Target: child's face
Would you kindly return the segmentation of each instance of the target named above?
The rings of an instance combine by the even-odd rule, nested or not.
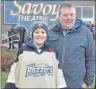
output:
[[[38,28],[34,31],[33,35],[33,39],[36,46],[37,44],[38,46],[42,45],[47,38],[47,34],[45,30],[42,28]]]

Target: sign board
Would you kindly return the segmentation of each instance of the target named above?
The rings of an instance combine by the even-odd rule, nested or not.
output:
[[[5,0],[4,3],[4,24],[14,24],[18,23],[22,25],[25,25],[29,31],[30,31],[32,27],[32,23],[37,20],[42,20],[47,22],[49,26],[53,25],[57,22],[58,14],[58,9],[61,2],[62,1],[54,1],[56,0],[50,1],[46,1],[46,0],[44,1],[40,0],[42,1],[30,0],[27,1],[23,0],[25,1],[21,0]]]

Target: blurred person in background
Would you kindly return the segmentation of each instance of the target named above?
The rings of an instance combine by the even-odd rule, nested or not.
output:
[[[14,35],[14,33],[13,28],[17,25],[13,25],[9,30],[8,28],[8,33],[9,41],[9,45],[8,50],[10,50],[12,46],[12,49],[15,49],[13,39],[14,41],[14,37],[10,37],[13,35]]]

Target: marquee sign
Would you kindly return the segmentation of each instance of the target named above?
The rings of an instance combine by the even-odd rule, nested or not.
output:
[[[58,16],[58,12],[59,4],[62,2],[58,1],[34,1],[36,0],[32,1],[34,0],[29,1],[31,0],[28,1],[14,0],[13,1],[11,0],[6,1],[8,0],[4,1],[4,24],[14,24],[18,23],[23,24],[29,28],[33,27],[32,26],[32,23],[37,20],[42,20],[48,22],[49,25],[52,25],[56,23],[57,21]]]

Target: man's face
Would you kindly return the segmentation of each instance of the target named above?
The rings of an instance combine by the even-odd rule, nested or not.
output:
[[[72,8],[63,7],[65,8],[61,8],[59,18],[60,23],[63,28],[67,29],[71,29],[73,26],[75,22],[76,17],[76,13],[75,8],[71,7]]]

